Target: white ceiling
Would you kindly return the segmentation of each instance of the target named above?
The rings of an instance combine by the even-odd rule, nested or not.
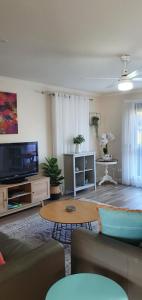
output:
[[[70,88],[95,92],[111,91],[106,87],[111,84],[113,80],[99,80],[89,79],[86,77],[120,77],[122,66],[119,56],[122,54],[131,54],[131,61],[129,65],[129,72],[138,68],[142,69],[142,0],[54,0],[0,0],[0,40],[7,39],[7,43],[0,42],[0,75],[41,82],[51,85],[55,85]],[[142,82],[135,84],[135,88],[142,88]],[[116,88],[110,89],[115,90]]]

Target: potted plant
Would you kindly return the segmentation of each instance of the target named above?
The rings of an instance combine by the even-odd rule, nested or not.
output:
[[[115,139],[114,135],[110,132],[106,133],[103,133],[100,137],[100,145],[102,146],[103,154],[104,154],[103,157],[104,160],[108,160],[112,159],[112,156],[113,155],[109,154],[108,147],[108,143],[109,143],[113,140]]]
[[[62,182],[64,178],[61,174],[61,170],[58,165],[57,158],[53,157],[48,157],[50,158],[45,158],[46,162],[42,164],[42,168],[43,170],[44,176],[50,177],[50,191],[51,199],[56,200],[54,199],[59,199],[61,194],[60,185]]]
[[[85,143],[85,139],[83,135],[79,134],[79,135],[73,138],[73,142],[76,146],[75,152],[77,153],[80,152],[80,146],[84,141]]]
[[[100,120],[98,116],[93,116],[91,120],[91,126],[94,126],[96,131],[96,135],[98,138],[98,134],[99,120]]]

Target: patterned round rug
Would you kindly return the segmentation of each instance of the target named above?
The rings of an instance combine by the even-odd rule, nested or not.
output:
[[[39,245],[43,242],[47,242],[48,240],[52,238],[52,231],[54,223],[46,220],[42,219],[38,213],[36,213],[30,216],[21,218],[22,219],[7,224],[0,227],[0,231],[9,235],[10,237],[18,239],[24,241],[34,248]],[[70,245],[64,245],[65,253],[65,264],[66,274],[70,274]],[[97,222],[93,222],[92,225],[93,231],[97,232],[98,228]]]

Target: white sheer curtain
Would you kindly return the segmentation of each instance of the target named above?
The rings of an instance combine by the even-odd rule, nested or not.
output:
[[[82,145],[82,151],[89,151],[89,101],[88,97],[72,95],[65,95],[61,93],[56,93],[52,98],[52,126],[53,148],[53,155],[57,156],[59,160],[60,165],[63,169],[63,163],[62,159],[64,153],[70,153],[74,151],[73,139],[76,135],[81,134],[85,137],[85,141]]]
[[[139,187],[142,187],[142,103],[128,102],[127,101],[124,105],[123,127],[122,128],[122,183]]]

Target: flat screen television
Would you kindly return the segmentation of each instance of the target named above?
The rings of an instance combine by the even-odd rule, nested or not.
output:
[[[25,180],[26,177],[34,175],[38,173],[38,143],[36,142],[23,142],[19,143],[4,143],[0,144],[0,183],[10,183],[17,182]]]

